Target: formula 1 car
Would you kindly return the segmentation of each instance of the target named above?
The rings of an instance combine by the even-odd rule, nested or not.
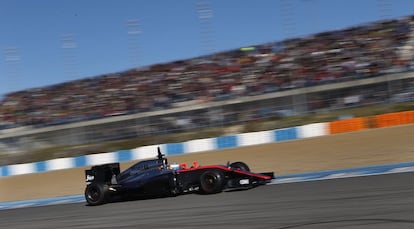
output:
[[[147,160],[141,161],[133,165],[121,173],[119,163],[113,163],[94,166],[90,169],[85,171],[86,183],[85,198],[88,205],[99,205],[118,199],[148,197],[175,196],[181,194],[190,193],[211,194],[229,190],[246,189],[269,183],[274,176],[274,172],[260,173],[252,173],[247,165],[242,162],[227,163],[227,165],[217,165],[201,166],[195,161],[190,168],[183,164],[168,164],[168,160],[158,147],[158,155],[156,159]]]

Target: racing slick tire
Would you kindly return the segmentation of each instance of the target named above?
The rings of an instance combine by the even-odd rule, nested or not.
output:
[[[250,168],[249,167],[246,163],[242,162],[233,162],[235,163],[231,163],[230,166],[230,167],[234,169],[243,171],[250,172]]]
[[[85,190],[85,198],[88,204],[88,205],[93,206],[104,204],[108,202],[109,198],[109,196],[108,185],[105,184],[93,183],[87,186]]]
[[[222,191],[224,186],[225,180],[224,173],[219,170],[206,170],[200,177],[200,181],[201,191],[205,194],[211,194],[218,193]]]

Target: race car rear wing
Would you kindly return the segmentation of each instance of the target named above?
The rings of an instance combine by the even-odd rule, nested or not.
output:
[[[91,169],[85,170],[85,180],[87,185],[93,183],[91,182],[99,183],[103,183],[110,184],[116,182],[116,179],[113,178],[120,173],[120,167],[119,163],[109,163],[111,164],[106,164],[94,166]]]

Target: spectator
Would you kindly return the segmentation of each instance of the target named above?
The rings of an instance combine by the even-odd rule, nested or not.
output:
[[[192,101],[201,102],[208,102],[262,94],[359,78],[371,77],[394,72],[412,69],[414,61],[412,53],[414,41],[414,17],[407,17],[397,20],[383,21],[346,29],[321,33],[310,36],[254,46],[244,49],[223,52],[197,58],[152,66],[136,70],[131,70],[68,82],[48,87],[39,88],[10,93],[0,100],[0,129],[27,125],[49,125],[80,121],[161,109],[168,109],[174,105]],[[316,99],[313,106],[317,107],[321,106]]]

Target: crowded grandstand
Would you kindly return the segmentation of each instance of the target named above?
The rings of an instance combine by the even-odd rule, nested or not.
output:
[[[414,78],[411,73],[414,68],[414,15],[398,19],[379,21],[343,29],[280,41],[243,47],[239,49],[220,52],[198,57],[102,75],[40,88],[33,88],[4,95],[0,103],[0,142],[9,146],[18,146],[24,136],[31,136],[47,145],[65,144],[75,144],[132,137],[148,134],[167,133],[198,128],[239,123],[266,118],[277,118],[321,111],[393,102],[414,101]],[[58,132],[82,127],[80,136],[73,139],[50,140],[45,134],[69,136],[63,132]],[[15,129],[24,130],[23,134],[14,132]],[[45,131],[31,132],[35,129]]]

